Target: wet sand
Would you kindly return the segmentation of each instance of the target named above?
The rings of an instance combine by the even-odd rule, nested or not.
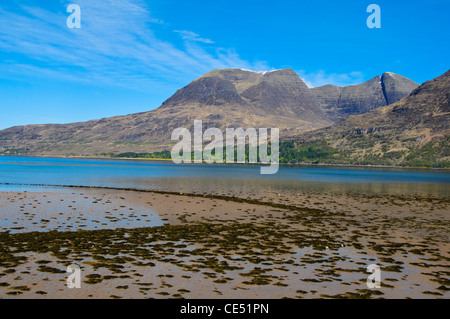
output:
[[[0,192],[0,298],[448,298],[450,286],[450,249],[449,235],[450,203],[447,197],[421,196],[342,194],[301,191],[279,193],[275,190],[261,194],[249,192],[243,197],[239,191],[227,189],[220,193],[173,194],[105,189],[62,188],[51,192]],[[82,268],[82,285],[80,289],[68,289],[66,267],[74,262]],[[369,264],[378,264],[381,268],[381,289],[369,289],[366,284]]]

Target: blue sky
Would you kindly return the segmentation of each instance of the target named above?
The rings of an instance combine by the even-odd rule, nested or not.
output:
[[[302,1],[230,0],[198,1],[163,0],[2,0],[0,6],[0,129],[16,125],[72,122],[145,111],[156,108],[176,91],[204,73],[217,68],[236,67],[260,71],[291,67],[312,87],[326,84],[345,85],[357,84],[388,71],[400,74],[420,83],[440,75],[449,69],[449,62],[450,0],[411,1],[395,0]],[[381,7],[381,29],[368,29],[366,7],[373,2]],[[81,6],[81,29],[67,29],[67,6],[71,3]]]

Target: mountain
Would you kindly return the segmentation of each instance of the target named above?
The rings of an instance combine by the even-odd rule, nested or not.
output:
[[[327,126],[331,123],[316,101],[315,97],[294,71],[289,69],[266,72],[257,72],[238,69],[223,69],[210,72],[197,79],[178,91],[158,108],[152,111],[83,122],[66,124],[31,125],[15,127],[0,131],[0,153],[8,154],[59,155],[96,155],[104,153],[151,152],[170,149],[175,142],[170,140],[171,132],[176,128],[181,127],[192,128],[195,119],[202,119],[205,127],[217,127],[223,129],[227,127],[279,127],[281,132],[301,132]]]
[[[361,84],[343,87],[331,85],[327,85],[315,88],[311,90],[316,96],[320,105],[325,111],[331,120],[336,121],[351,115],[362,114],[379,107],[391,104],[410,94],[419,84],[416,83],[403,76],[389,72],[385,72],[381,77],[377,76]]]
[[[300,77],[292,69],[287,69],[265,72],[257,72],[239,69],[220,69],[209,72],[178,91],[161,105],[160,110],[173,114],[183,110],[192,111],[197,117],[199,111],[208,126],[221,128],[232,127],[278,127],[282,129],[295,129],[299,131],[311,130],[332,123],[319,105],[315,97]]]
[[[10,128],[0,131],[0,154],[19,154],[48,156],[65,155],[88,155],[117,154],[127,152],[141,153],[170,150],[175,141],[170,140],[171,133],[175,128],[185,127],[191,130],[195,119],[203,120],[204,128],[215,127],[223,130],[228,127],[280,128],[280,136],[289,136],[313,130],[331,125],[334,121],[348,114],[358,114],[386,104],[386,95],[391,100],[397,99],[406,92],[413,82],[403,77],[383,75],[389,95],[378,87],[382,81],[377,77],[358,86],[342,87],[329,86],[313,89],[309,89],[300,77],[291,69],[285,69],[263,72],[258,72],[240,69],[220,69],[209,72],[180,89],[157,109],[151,111],[84,122],[64,124],[29,125]]]
[[[284,161],[359,164],[380,164],[389,165],[450,167],[450,70],[442,75],[418,87],[408,96],[393,104],[375,109],[364,114],[351,116],[331,126],[290,138],[284,146]]]
[[[413,90],[419,86],[419,84],[407,78],[397,74],[391,72],[387,72],[382,75],[381,80],[381,84],[383,89],[384,97],[386,101],[386,105],[392,104],[409,95]]]

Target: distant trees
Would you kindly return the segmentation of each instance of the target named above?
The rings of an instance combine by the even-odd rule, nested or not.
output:
[[[317,142],[313,144],[299,144],[292,141],[281,142],[279,149],[279,162],[283,164],[325,164],[374,165],[400,166],[411,167],[433,167],[437,168],[450,167],[450,161],[446,159],[450,156],[450,137],[446,137],[438,141],[431,142],[421,147],[411,146],[403,150],[390,150],[388,144],[383,144],[379,152],[374,151],[372,141],[358,140],[356,145],[351,148],[345,149],[331,147],[324,142]],[[159,159],[171,159],[171,154],[168,150],[163,152],[143,153],[128,152],[119,154],[104,154],[118,158],[136,158]],[[356,151],[362,149],[367,150],[363,156],[358,155]],[[246,162],[248,162],[248,157],[249,149],[247,144],[245,155]],[[226,158],[226,147],[223,150],[224,161]],[[235,147],[235,161],[237,156]],[[192,152],[191,156],[193,160],[194,155]],[[270,144],[268,150],[270,154]]]
[[[124,158],[136,158],[157,159],[170,159],[171,155],[169,151],[161,151],[163,152],[143,153],[128,152],[117,154],[118,155],[112,154],[111,153],[111,157]]]

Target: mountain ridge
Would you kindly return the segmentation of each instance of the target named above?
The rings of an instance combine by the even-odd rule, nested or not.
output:
[[[374,109],[364,114],[350,116],[328,127],[294,136],[289,137],[287,144],[291,149],[286,151],[283,162],[315,162],[340,164],[377,165],[427,166],[442,167],[450,167],[450,69],[440,76],[424,83],[415,89],[406,97],[392,104]],[[314,149],[315,153],[308,158],[304,157],[299,159],[298,154],[302,153],[305,148]]]
[[[311,89],[317,96],[322,107],[333,121],[337,121],[348,116],[365,113],[375,108],[388,105],[393,103],[408,95],[411,91],[420,85],[400,75],[390,72],[386,72],[379,76],[379,75],[361,84],[342,87],[331,85],[322,86]]]
[[[336,119],[330,117],[330,111],[322,106],[323,102],[292,69],[285,69],[261,72],[238,69],[218,69],[207,73],[177,91],[158,108],[150,111],[89,121],[64,124],[49,124],[18,126],[0,131],[0,154],[21,154],[50,156],[69,155],[73,156],[86,155],[114,154],[126,152],[150,152],[167,150],[175,143],[169,139],[172,131],[176,127],[192,128],[195,119],[202,119],[205,127],[216,127],[222,129],[229,127],[279,127],[281,136],[287,136],[313,130],[331,125]],[[371,101],[371,86],[363,83],[355,88],[342,87],[353,104],[347,107],[361,106],[352,113],[366,111],[365,105]],[[396,93],[396,87],[402,87],[402,84],[393,82],[394,100],[405,92]],[[366,82],[371,83],[378,80],[378,76]],[[346,109],[342,101],[337,108]],[[379,99],[378,95],[372,93],[372,99]]]

